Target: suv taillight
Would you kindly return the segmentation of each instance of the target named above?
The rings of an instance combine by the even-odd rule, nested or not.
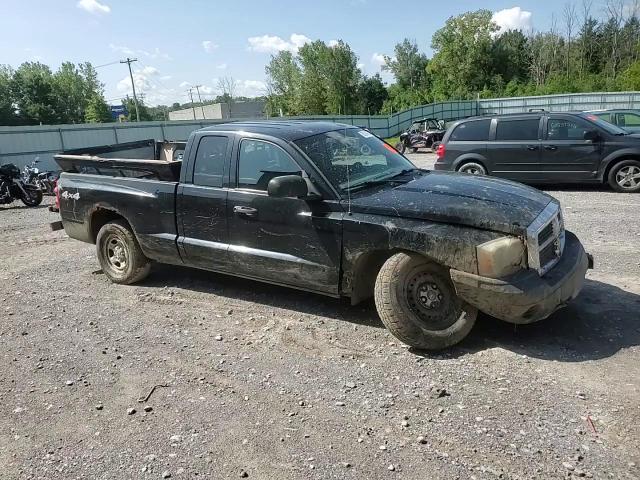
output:
[[[437,148],[436,153],[437,160],[440,160],[444,158],[446,150],[444,143],[440,143]]]

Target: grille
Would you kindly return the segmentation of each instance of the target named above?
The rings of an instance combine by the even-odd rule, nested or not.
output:
[[[561,211],[559,205],[553,202],[548,205],[532,223],[527,230],[527,240],[529,267],[537,270],[540,275],[544,275],[548,271],[559,261],[563,251],[564,245],[564,226]]]

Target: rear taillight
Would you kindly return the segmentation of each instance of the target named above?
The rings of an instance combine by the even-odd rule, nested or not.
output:
[[[438,146],[436,153],[437,160],[443,159],[445,155],[446,149],[444,143],[440,143]]]
[[[53,189],[55,196],[55,205],[57,209],[60,209],[60,198],[58,182],[56,181],[54,181],[54,189]]]

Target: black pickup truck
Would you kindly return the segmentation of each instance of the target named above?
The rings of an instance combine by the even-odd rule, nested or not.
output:
[[[68,152],[55,156],[63,171],[57,190],[61,220],[58,225],[72,238],[96,244],[101,269],[113,282],[127,284],[142,280],[149,272],[151,261],[195,267],[337,297],[349,297],[354,304],[373,296],[382,322],[397,338],[411,346],[427,349],[443,348],[457,343],[470,332],[479,310],[511,323],[528,323],[543,319],[578,295],[592,261],[575,235],[565,230],[560,205],[553,197],[529,187],[500,179],[418,169],[392,147],[365,130],[336,123],[285,121],[222,124],[191,133],[181,161],[146,160],[118,158],[116,147]]]

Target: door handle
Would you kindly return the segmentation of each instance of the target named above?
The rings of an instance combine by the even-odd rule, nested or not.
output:
[[[528,145],[527,148],[527,150],[533,151],[538,150],[538,146],[534,145]]]
[[[547,150],[553,151],[557,150],[558,147],[554,145],[548,145],[544,147]]]
[[[249,217],[253,217],[257,216],[258,210],[254,208],[245,206],[233,206],[233,211],[235,214]]]

